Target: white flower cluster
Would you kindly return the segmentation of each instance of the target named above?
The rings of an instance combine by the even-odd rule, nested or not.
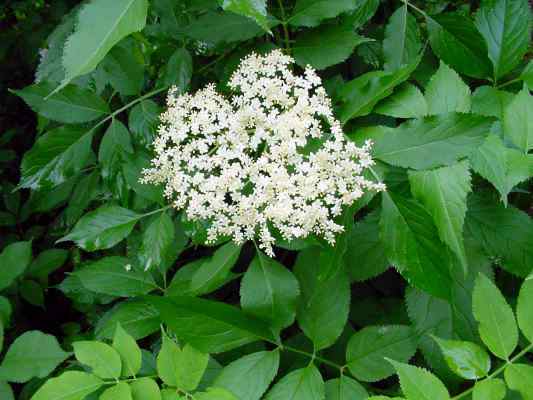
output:
[[[293,59],[277,50],[265,56],[253,54],[245,58],[231,78],[229,86],[235,94],[229,100],[218,94],[213,84],[194,94],[176,95],[176,89],[171,89],[167,98],[168,109],[161,117],[161,124],[154,145],[156,154],[151,168],[143,171],[142,183],[165,183],[165,194],[177,209],[184,209],[189,220],[209,220],[208,241],[212,242],[221,236],[229,236],[237,243],[257,238],[262,249],[272,257],[274,241],[273,228],[287,241],[315,233],[333,244],[337,233],[344,229],[333,220],[341,213],[343,207],[351,204],[369,190],[385,190],[385,185],[366,180],[361,173],[374,163],[369,153],[371,142],[359,147],[345,138],[340,125],[333,115],[330,101],[315,71],[308,66],[303,76],[297,76],[289,69]]]

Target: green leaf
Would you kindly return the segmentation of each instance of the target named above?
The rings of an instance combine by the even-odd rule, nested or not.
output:
[[[145,152],[141,151],[137,151],[133,154],[124,154],[125,159],[122,163],[122,170],[126,181],[133,191],[142,198],[162,205],[166,203],[163,192],[164,189],[162,185],[144,184],[139,181],[142,175],[142,170],[151,166],[149,155]]]
[[[142,244],[139,250],[139,256],[143,262],[144,269],[147,270],[154,265],[160,269],[163,265],[164,261],[167,260],[172,251],[172,248],[175,244],[175,227],[173,222],[167,212],[162,212],[158,215],[154,216],[152,220],[146,229],[143,234]]]
[[[69,234],[57,242],[74,241],[79,246],[87,251],[92,251],[111,248],[130,234],[133,228],[142,215],[121,207],[112,205],[105,205],[84,215]]]
[[[475,149],[482,144],[490,129],[492,122],[490,118],[468,114],[451,113],[446,115],[433,116],[417,120],[407,121],[396,128],[380,128],[371,130],[363,139],[370,139],[374,142],[373,151],[373,157],[395,166],[420,170],[453,164],[460,159],[466,157]]]
[[[445,13],[426,18],[430,44],[433,51],[443,62],[449,65],[462,74],[476,78],[484,78],[489,76],[491,72],[491,67],[490,62],[487,56],[487,47],[485,42],[470,17],[457,13]]]
[[[88,131],[84,128],[72,126],[61,126],[39,137],[31,149],[25,153],[21,166],[21,178],[19,188],[28,188],[33,190],[50,189],[60,185],[79,173],[86,165],[91,154],[92,131]]]
[[[301,290],[301,296],[297,311],[297,319],[299,325],[307,337],[312,340],[316,350],[324,349],[332,345],[342,333],[347,321],[350,303],[350,285],[348,277],[343,268],[338,269],[334,275],[326,279],[319,279],[320,265],[319,261],[321,248],[313,247],[300,252],[296,261],[294,272],[299,282]]]
[[[21,275],[22,275],[30,263],[32,258],[32,244],[31,240],[26,242],[15,242],[5,247],[0,255],[0,291],[8,287]]]
[[[186,397],[184,397],[179,394],[178,393],[176,389],[172,389],[166,388],[167,389],[162,389],[161,392],[162,400],[186,400]]]
[[[291,325],[294,321],[296,312],[297,302],[299,295],[299,287],[298,282],[290,270],[274,260],[258,252],[256,256],[248,268],[241,282],[240,297],[243,310],[268,322],[277,329],[281,329]]]
[[[77,341],[72,344],[76,359],[83,364],[89,366],[94,374],[101,378],[108,379],[117,379],[121,376],[122,365],[119,353],[112,347],[102,342],[96,341]]]
[[[122,371],[121,376],[127,376],[125,377],[135,376],[139,371],[141,367],[142,357],[141,350],[133,337],[124,330],[118,321],[113,341],[113,348],[119,353],[122,363]]]
[[[132,393],[133,400],[162,400],[161,393],[158,385],[153,379],[144,377],[130,383],[130,386]]]
[[[313,364],[311,364],[304,368],[295,370],[291,372],[278,381],[268,393],[265,398],[265,400],[284,400],[288,399],[297,400],[320,400],[324,399],[325,393],[324,383],[319,371]]]
[[[0,397],[4,400],[15,400],[15,398],[12,390],[9,384],[5,382],[0,382]]]
[[[16,338],[9,348],[0,366],[0,380],[21,383],[26,382],[35,377],[40,378],[44,378],[50,374],[56,367],[69,357],[69,353],[64,352],[59,345],[55,337],[38,331],[29,331]]]
[[[341,25],[329,25],[309,31],[305,31],[296,37],[296,40],[293,46],[293,53],[297,64],[303,67],[310,65],[316,69],[320,70],[339,63],[345,60],[352,54],[354,49],[359,45],[370,40],[355,33],[351,30]]]
[[[533,155],[527,155],[515,149],[506,147],[497,135],[489,135],[485,141],[470,157],[472,168],[479,174],[493,184],[500,194],[502,202],[507,206],[507,199],[508,195],[515,186],[521,182],[526,180],[533,176]]]
[[[425,208],[432,216],[439,233],[441,240],[449,246],[451,250],[455,252],[465,272],[468,268],[464,246],[463,235],[463,229],[467,206],[467,196],[471,189],[471,177],[469,171],[469,165],[467,160],[454,165],[426,171],[409,171],[409,179],[413,195]]]
[[[522,396],[524,400],[530,400],[533,395],[533,368],[531,365],[521,364],[511,364],[507,366],[504,372],[505,380],[508,386],[511,390],[519,392]]]
[[[391,193],[383,194],[382,199],[383,206],[380,224],[381,237],[389,260],[408,281],[412,285],[438,297],[448,299],[450,295],[451,278],[449,269],[450,259],[447,248],[440,241],[437,229],[433,222],[430,214],[416,201]]]
[[[518,324],[523,334],[529,341],[533,343],[533,314],[530,312],[533,308],[533,274],[531,274],[524,280],[519,293],[516,312]]]
[[[93,0],[82,7],[78,15],[78,22],[74,32],[67,40],[64,51],[62,61],[65,72],[65,76],[61,84],[56,90],[56,92],[75,78],[93,71],[113,46],[126,36],[143,29],[146,23],[148,4],[148,0],[118,0],[110,3],[106,0]]]
[[[180,360],[180,356],[181,350],[177,344],[165,334],[162,335],[162,345],[157,357],[157,372],[162,381],[167,385],[177,387],[177,374],[178,364]]]
[[[240,399],[255,400],[259,400],[275,377],[278,371],[280,355],[278,350],[273,351],[263,351],[247,355],[236,360],[231,363],[224,368],[217,377],[213,384],[218,387],[224,388],[233,393]]]
[[[4,326],[4,327],[8,326],[10,322],[12,312],[12,308],[11,304],[9,300],[3,296],[0,296],[0,322],[1,320]]]
[[[434,337],[442,351],[445,359],[448,365],[453,372],[465,379],[476,380],[485,377],[490,370],[491,364],[490,357],[484,349],[478,345],[474,343],[464,341],[448,340]]]
[[[71,196],[68,201],[68,205],[64,213],[65,223],[69,226],[74,225],[80,218],[93,200],[99,195],[100,171],[94,169],[90,174],[85,176],[79,180],[74,188]]]
[[[360,0],[356,2],[356,7],[354,11],[344,18],[346,22],[352,26],[354,30],[361,28],[364,24],[370,20],[376,12],[380,4],[380,0]],[[329,1],[328,4],[332,4]]]
[[[420,118],[426,116],[428,112],[428,109],[426,101],[420,90],[415,86],[408,83],[404,83],[398,87],[392,95],[388,97],[378,104],[374,110],[376,113],[397,118]]]
[[[130,297],[147,293],[156,288],[158,288],[151,274],[146,271],[138,271],[135,269],[129,269],[130,262],[127,258],[115,256],[110,256],[91,263],[74,272],[74,275],[80,279],[84,287],[94,292],[115,296]]]
[[[493,116],[503,120],[504,109],[505,110],[514,97],[512,93],[497,89],[491,86],[480,86],[474,91],[472,98],[472,113],[487,116]]]
[[[308,27],[317,27],[324,19],[334,18],[341,14],[357,9],[357,3],[352,0],[297,0],[291,16],[288,20],[290,25],[299,27],[303,26]]]
[[[351,337],[347,345],[346,354],[347,365],[350,371],[358,380],[366,382],[375,382],[386,378],[390,376],[394,373],[394,368],[383,359],[388,358],[393,358],[398,361],[406,362],[415,354],[417,346],[416,335],[409,326],[393,325],[388,326],[368,326],[359,331]]]
[[[276,339],[268,326],[261,321],[248,316],[238,309],[225,303],[190,297],[180,297],[164,298],[156,296],[150,296],[147,298],[159,311],[162,319],[175,334],[180,339],[200,350],[207,353],[223,352],[258,340],[264,340],[276,343]]]
[[[49,379],[41,387],[33,396],[30,400],[83,400],[90,394],[102,387],[104,383],[100,378],[88,373],[77,371],[67,371],[58,377]]]
[[[135,339],[141,339],[155,332],[159,329],[160,325],[159,313],[149,302],[138,299],[118,303],[110,310],[103,315],[96,325],[95,332],[97,338],[108,339],[113,338],[116,328],[116,324],[120,323],[124,329]]]
[[[469,88],[455,71],[450,68],[441,61],[440,66],[436,73],[431,78],[427,86],[425,96],[428,105],[429,115],[445,114],[452,112],[456,112],[469,113],[471,106],[471,93]]]
[[[195,400],[240,400],[230,392],[222,388],[214,388],[208,388],[206,392],[196,393],[194,395]]]
[[[416,61],[393,72],[379,71],[374,71],[366,73],[347,83],[339,90],[339,99],[341,103],[339,114],[341,122],[345,123],[353,118],[363,116],[370,114],[379,101],[391,95],[395,87],[406,81],[418,65],[419,57]]]
[[[128,153],[133,153],[133,149],[129,132],[125,126],[117,119],[113,119],[105,133],[100,144],[98,155],[98,159],[101,167],[103,179],[107,179],[114,175],[114,171],[119,170],[122,160],[121,155]]]
[[[55,85],[46,82],[42,82],[24,88],[20,90],[11,91],[23,99],[31,108],[32,110],[40,115],[52,120],[69,124],[87,122],[106,115],[110,112],[108,105],[98,96],[90,90],[85,89],[72,85],[68,85],[58,93],[51,96],[47,97],[53,90]]]
[[[485,275],[481,274],[477,278],[473,293],[473,312],[475,317],[479,324],[479,332],[481,338],[491,352],[500,358],[506,360],[514,350],[518,342],[518,331],[514,314],[512,310],[499,290]]]
[[[184,48],[180,48],[175,51],[170,58],[165,68],[165,72],[163,78],[163,82],[164,86],[170,86],[174,85],[178,87],[181,92],[185,92],[189,86],[191,80],[193,69],[193,62],[191,54]]]
[[[533,91],[533,60],[530,60],[529,62],[521,73],[519,78],[525,82],[531,91],[532,89]]]
[[[32,305],[44,308],[44,294],[43,289],[40,284],[34,281],[30,280],[25,280],[21,282],[19,287],[19,291],[22,297],[25,300]]]
[[[124,382],[120,382],[115,385],[107,389],[100,395],[99,400],[132,400],[132,392],[129,385]]]
[[[422,46],[419,29],[415,18],[409,14],[407,5],[403,5],[392,14],[385,28],[385,36],[383,42],[383,52],[385,60],[384,69],[387,71],[395,71],[416,61]]]
[[[476,25],[479,31],[486,41],[488,48],[488,55],[493,64],[495,81],[512,70],[517,66],[527,52],[530,41],[531,23],[530,25],[531,13],[527,0],[482,0],[481,6],[476,15]]]
[[[267,32],[270,32],[270,29],[268,25],[267,14],[267,7],[266,0],[218,0],[222,2],[222,7],[224,10],[233,12],[244,16],[252,19]]]
[[[508,139],[526,154],[529,150],[533,149],[533,116],[531,112],[533,108],[533,98],[525,84],[524,87],[514,98],[508,106],[504,109],[503,122],[503,129],[505,138]]]
[[[145,147],[151,146],[156,134],[158,123],[159,125],[159,115],[161,111],[160,107],[154,101],[147,99],[149,100],[143,100],[135,105],[130,111],[128,117],[128,126],[136,142]],[[139,180],[139,175],[137,175],[135,179]]]
[[[29,266],[26,272],[26,276],[37,278],[45,278],[51,273],[59,268],[66,262],[69,255],[68,251],[61,249],[49,249],[40,253],[33,261]]]
[[[402,391],[407,398],[411,400],[449,400],[450,398],[448,391],[442,382],[435,376],[425,369],[390,360],[391,363],[394,367],[399,375]]]
[[[493,378],[488,380],[483,380],[475,384],[472,397],[472,400],[504,400],[507,390],[504,382],[501,379]]]
[[[332,379],[325,383],[325,389],[326,393],[325,400],[364,400],[368,398],[368,394],[364,387],[356,381],[341,374],[340,378]]]

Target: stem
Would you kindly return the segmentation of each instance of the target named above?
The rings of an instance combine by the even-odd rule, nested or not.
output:
[[[278,4],[280,8],[281,18],[282,16],[282,20],[281,22],[284,34],[285,46],[288,53],[292,52],[291,51],[290,42],[290,37],[287,22],[285,10],[283,4],[283,0],[278,0]]]
[[[422,10],[416,6],[412,4],[407,0],[403,0],[405,5],[409,6],[416,11],[425,17],[428,17],[428,15]]]
[[[509,81],[499,85],[496,85],[496,88],[499,89],[506,87],[513,84],[521,81],[523,79],[519,78],[516,78]]]
[[[345,367],[323,358],[311,353],[288,346],[284,345],[283,345],[279,348],[282,350],[286,350],[295,353],[299,354],[304,355],[312,359],[314,359],[326,365],[328,365],[340,371],[344,371]]]

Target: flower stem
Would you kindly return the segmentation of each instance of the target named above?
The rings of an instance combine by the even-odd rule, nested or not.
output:
[[[281,22],[283,30],[284,35],[285,47],[288,53],[292,52],[291,51],[290,42],[290,37],[289,33],[287,20],[285,10],[283,4],[283,0],[278,0],[278,4],[280,8],[281,18],[282,18]]]

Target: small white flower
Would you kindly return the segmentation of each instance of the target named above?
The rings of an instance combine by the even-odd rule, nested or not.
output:
[[[131,264],[126,264],[124,267],[124,268],[127,272],[131,271],[132,267]]]

